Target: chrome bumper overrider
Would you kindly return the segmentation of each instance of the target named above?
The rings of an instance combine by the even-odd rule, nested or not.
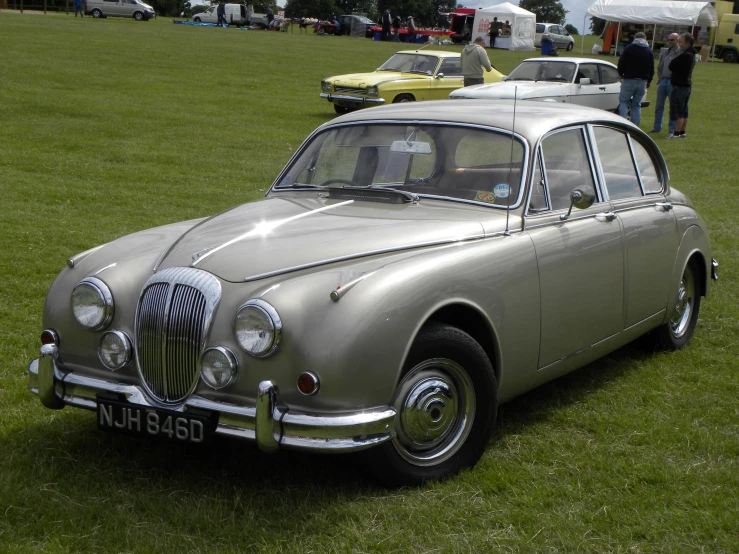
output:
[[[352,96],[332,94],[326,93],[320,93],[320,97],[325,98],[330,102],[337,100],[348,101],[350,102],[363,104],[364,106],[371,105],[375,105],[384,104],[385,100],[381,98],[369,98]]]
[[[57,362],[58,351],[55,345],[44,345],[40,351],[40,357],[28,364],[29,389],[38,396],[44,405],[53,409],[60,409],[67,405],[93,410],[97,408],[96,393],[112,393],[124,395],[127,401],[136,405],[182,412],[192,409],[206,410],[218,413],[219,417],[216,433],[256,441],[261,450],[271,452],[283,447],[316,451],[353,451],[373,446],[392,438],[395,410],[388,406],[341,415],[313,415],[289,413],[288,409],[280,404],[278,387],[271,381],[262,381],[259,385],[256,406],[244,406],[210,400],[193,395],[175,409],[154,404],[140,387],[77,375],[73,372],[64,373]]]

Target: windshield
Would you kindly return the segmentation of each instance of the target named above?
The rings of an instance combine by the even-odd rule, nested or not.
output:
[[[516,80],[537,81],[566,82],[572,82],[576,68],[576,64],[569,62],[541,61],[533,61],[522,63],[513,70],[506,79],[508,81]]]
[[[459,126],[422,124],[359,124],[331,129],[317,135],[287,169],[275,189],[355,186],[360,187],[386,187],[400,189],[423,196],[431,196],[478,202],[503,206],[515,206],[519,194],[525,151],[523,142],[499,131]]]
[[[432,75],[435,70],[438,63],[438,57],[429,55],[412,54],[402,53],[396,53],[377,70],[382,71],[394,71],[415,73]]]

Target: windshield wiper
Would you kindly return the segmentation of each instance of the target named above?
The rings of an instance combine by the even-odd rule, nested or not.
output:
[[[377,71],[391,71],[400,72],[402,71],[398,68],[394,68],[381,68]]]
[[[430,72],[428,71],[416,70],[408,70],[407,73],[421,74],[424,75],[430,75]]]
[[[310,184],[295,183],[287,185],[277,185],[274,190],[290,189],[294,189],[298,188],[305,189],[311,189],[322,190],[326,188],[326,187],[320,185]]]
[[[511,81],[532,81],[535,79],[529,78],[511,78],[509,77],[506,81],[510,82]]]
[[[371,186],[370,189],[389,191],[397,193],[405,197],[410,201],[415,203],[419,201],[419,196],[413,193],[403,190],[397,189],[392,187],[380,186]]]

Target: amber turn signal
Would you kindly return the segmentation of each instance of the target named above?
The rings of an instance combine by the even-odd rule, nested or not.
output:
[[[42,345],[46,345],[53,344],[59,347],[59,338],[56,332],[50,329],[46,329],[41,333],[40,338]]]

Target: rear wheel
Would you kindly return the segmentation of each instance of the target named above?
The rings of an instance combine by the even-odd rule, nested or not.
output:
[[[736,52],[732,50],[727,50],[723,55],[723,61],[727,63],[736,63],[738,60],[737,52]]]
[[[395,392],[392,404],[396,411],[395,427],[396,437],[391,441],[369,451],[371,469],[382,482],[392,485],[410,485],[443,478],[475,465],[484,452],[492,432],[497,410],[497,383],[491,362],[480,345],[468,334],[454,327],[433,323],[424,327],[414,342]]]
[[[414,102],[415,98],[410,94],[403,94],[396,96],[393,101],[393,103],[397,103]]]
[[[566,50],[569,51],[573,50],[574,46],[574,44],[575,43],[571,42],[567,45]]]
[[[665,350],[677,350],[682,348],[690,342],[697,322],[701,299],[700,294],[698,265],[694,260],[690,260],[684,270],[678,286],[676,298],[674,298],[674,312],[670,320],[656,330],[656,341],[659,348]]]
[[[95,18],[102,18],[103,15],[100,9],[94,9],[91,13],[92,17]]]

